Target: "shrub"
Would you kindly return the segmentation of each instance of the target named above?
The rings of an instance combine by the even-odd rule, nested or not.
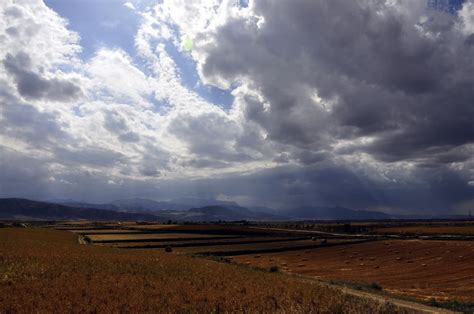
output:
[[[271,267],[270,267],[269,271],[272,272],[279,272],[279,267],[277,266],[273,266]]]
[[[372,282],[370,286],[372,289],[378,290],[382,290],[382,286],[378,283],[376,282]]]

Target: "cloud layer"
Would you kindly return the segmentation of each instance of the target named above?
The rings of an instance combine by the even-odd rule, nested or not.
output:
[[[429,7],[425,1],[391,0],[329,1],[248,1],[168,1],[144,7],[139,1],[123,3],[140,18],[134,41],[135,54],[131,55],[118,47],[100,47],[91,58],[81,59],[80,35],[71,30],[66,20],[39,0],[22,2],[5,1],[0,4],[0,124],[0,195],[39,198],[64,197],[90,201],[106,201],[126,195],[162,199],[186,196],[215,197],[239,201],[247,205],[264,205],[284,208],[305,205],[341,205],[356,208],[369,208],[401,213],[426,212],[462,213],[474,204],[474,27],[474,1],[467,0],[458,11]],[[199,93],[205,87],[222,89],[234,96],[232,106],[226,109]],[[186,61],[197,73],[198,89],[185,84],[192,74],[181,63]],[[192,41],[192,51],[183,47]]]

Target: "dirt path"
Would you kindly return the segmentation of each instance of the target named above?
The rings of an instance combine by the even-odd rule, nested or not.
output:
[[[457,313],[452,311],[444,309],[434,307],[414,302],[399,299],[392,297],[379,295],[347,288],[343,287],[339,287],[343,292],[352,295],[374,300],[374,301],[382,303],[389,302],[395,305],[395,306],[412,310],[418,311],[421,313]]]
[[[402,235],[398,234],[356,234],[327,232],[314,230],[287,229],[283,228],[252,227],[251,227],[249,227],[253,229],[266,230],[270,230],[284,232],[289,232],[312,235],[317,236],[336,237],[341,238],[368,238],[376,240],[379,239],[410,239],[433,240],[458,240],[472,241],[474,240],[474,236],[470,235],[443,234],[422,235],[412,234],[406,234]]]
[[[363,238],[380,239],[384,239],[388,237],[384,235],[378,235],[356,234],[352,234],[338,233],[328,232],[313,230],[306,230],[292,229],[278,228],[256,227],[250,227],[250,229],[268,230],[284,232],[290,232],[310,235],[319,236],[333,237],[352,238]]]

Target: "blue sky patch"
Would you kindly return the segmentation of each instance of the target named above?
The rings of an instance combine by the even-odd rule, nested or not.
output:
[[[147,67],[136,55],[134,44],[134,38],[140,22],[140,15],[133,10],[124,5],[124,1],[112,0],[108,1],[92,0],[45,0],[46,4],[61,16],[69,21],[69,29],[78,32],[81,38],[80,43],[83,49],[80,57],[84,60],[90,59],[99,49],[104,48],[112,49],[117,48],[124,50],[132,58],[134,63],[147,75],[151,75]],[[169,42],[165,44],[166,50],[178,67],[182,84],[187,88],[194,91],[204,99],[225,109],[229,109],[233,102],[234,98],[229,91],[202,84],[198,76],[195,62],[188,56],[184,54]]]
[[[134,55],[134,37],[139,24],[139,15],[129,8],[124,5],[123,1],[113,0],[109,1],[91,0],[45,0],[45,3],[62,17],[69,21],[69,29],[78,32],[81,38],[80,44],[83,48],[81,56],[84,60],[91,58],[97,50],[103,47],[112,48],[118,48],[122,49],[132,56]]]

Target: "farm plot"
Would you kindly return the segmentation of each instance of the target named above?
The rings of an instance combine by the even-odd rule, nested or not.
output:
[[[293,241],[299,241],[304,239],[302,238],[286,238],[270,237],[244,237],[222,238],[217,237],[211,238],[213,237],[200,240],[191,239],[184,241],[171,241],[158,243],[154,242],[126,243],[113,243],[112,245],[117,247],[124,248],[163,248],[167,246],[176,247],[204,247],[230,245],[245,244],[268,243],[276,242]]]
[[[321,247],[320,241],[313,241],[309,239],[302,240],[290,241],[289,240],[265,243],[232,244],[214,246],[194,247],[177,248],[176,251],[183,253],[201,254],[221,256],[231,255],[252,254],[267,252],[278,252],[285,251],[309,249]],[[339,244],[342,240],[328,240],[327,245]]]
[[[179,241],[197,239],[205,239],[228,238],[232,238],[237,237],[232,235],[213,235],[199,234],[177,233],[171,233],[149,234],[140,233],[136,234],[95,234],[86,236],[93,242],[96,243],[129,242],[144,242],[167,241]]]
[[[362,282],[369,284],[375,281],[382,286],[384,290],[397,294],[428,300],[432,298],[439,300],[456,300],[464,302],[474,302],[474,243],[467,241],[434,241],[406,240],[404,241],[380,241],[374,242],[323,248],[313,250],[263,254],[257,258],[253,255],[244,255],[231,257],[235,261],[265,268],[277,266],[284,271],[311,276],[328,280],[336,280]]]
[[[83,230],[79,230],[75,229],[77,230],[70,230],[70,232],[75,233],[80,233],[89,235],[96,234],[136,234],[141,232],[138,230],[118,229],[93,229]]]
[[[395,227],[379,228],[375,230],[376,233],[381,234],[410,234],[433,235],[467,235],[474,236],[474,225],[460,226],[439,226],[432,225],[428,226],[407,226]]]
[[[177,226],[179,225],[165,224],[134,224],[136,225],[130,226],[132,229],[145,230],[152,230],[169,229]]]

